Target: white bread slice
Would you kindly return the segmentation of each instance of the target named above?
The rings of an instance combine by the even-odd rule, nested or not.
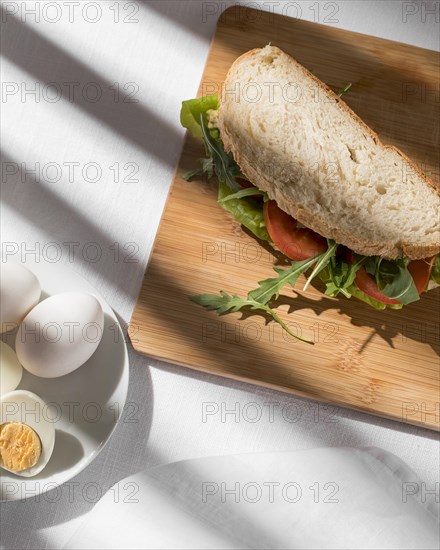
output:
[[[254,49],[239,57],[230,68],[223,87],[219,115],[219,130],[226,150],[232,152],[241,169],[251,182],[277,202],[279,207],[316,232],[364,255],[378,255],[392,259],[402,255],[411,259],[425,258],[440,252],[440,193],[434,184],[398,149],[383,145],[378,138],[337,95],[291,57],[278,48],[269,45],[261,49]]]

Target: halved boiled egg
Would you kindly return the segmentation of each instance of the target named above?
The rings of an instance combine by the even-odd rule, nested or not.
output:
[[[49,417],[46,403],[34,393],[24,390],[16,390],[1,396],[0,403],[0,467],[19,476],[30,477],[35,475],[42,471],[49,461],[53,451],[55,439],[55,427]]]
[[[14,350],[4,342],[0,341],[0,394],[2,395],[10,392],[16,389],[20,382],[22,377],[23,368],[18,359]]]

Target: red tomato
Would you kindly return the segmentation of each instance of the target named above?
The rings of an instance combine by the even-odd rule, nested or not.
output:
[[[361,266],[356,274],[355,281],[356,286],[369,297],[379,301],[385,304],[399,304],[399,302],[390,298],[385,295],[378,289],[375,278],[370,274],[366,270],[364,266]]]
[[[411,261],[408,265],[408,269],[413,279],[419,295],[423,292],[427,285],[430,277],[431,272],[436,256],[433,256],[428,258],[420,260],[415,260]]]
[[[297,228],[297,221],[278,207],[275,201],[271,200],[265,203],[263,209],[265,223],[269,234],[272,240],[279,250],[289,258],[296,261],[304,260],[317,255],[327,250],[327,243],[325,239],[309,228]]]
[[[397,304],[401,302],[391,299],[384,295],[377,287],[376,281],[372,275],[368,274],[365,268],[361,266],[356,275],[355,282],[358,288],[367,295],[372,298],[387,304]],[[410,272],[419,295],[423,292],[427,285],[429,280],[431,271],[435,258],[435,256],[421,260],[413,260],[408,265],[408,271]]]

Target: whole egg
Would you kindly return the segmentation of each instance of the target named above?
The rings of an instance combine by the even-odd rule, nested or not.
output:
[[[39,281],[35,275],[28,269],[20,264],[9,261],[0,264],[0,333],[15,329],[31,309],[38,303],[41,293],[41,289]]]
[[[100,303],[96,297],[90,294],[75,292],[67,292],[54,295],[46,299],[33,308],[20,325],[16,338],[16,352],[19,361],[27,371],[39,377],[52,378],[66,375],[80,367],[90,358],[97,348],[102,338],[104,327],[104,314]]]
[[[16,389],[20,382],[22,377],[22,367],[13,349],[4,342],[0,341],[0,394],[2,395],[10,392]]]

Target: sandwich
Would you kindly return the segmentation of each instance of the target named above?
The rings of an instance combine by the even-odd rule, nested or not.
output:
[[[378,137],[341,99],[349,85],[337,94],[290,56],[278,48],[269,45],[246,53],[234,62],[228,73],[220,96],[210,95],[182,102],[181,123],[195,137],[203,140],[206,155],[197,168],[182,176],[187,179],[203,175],[218,178],[218,203],[258,239],[266,242],[289,262],[287,267],[274,267],[275,275],[262,281],[245,298],[223,291],[191,297],[193,301],[220,314],[249,308],[265,312],[292,334],[272,306],[284,286],[294,287],[302,273],[306,276],[305,290],[316,277],[325,285],[325,295],[357,299],[376,309],[398,309],[420,299],[424,292],[440,285],[440,191],[428,176],[397,148],[382,144]]]

